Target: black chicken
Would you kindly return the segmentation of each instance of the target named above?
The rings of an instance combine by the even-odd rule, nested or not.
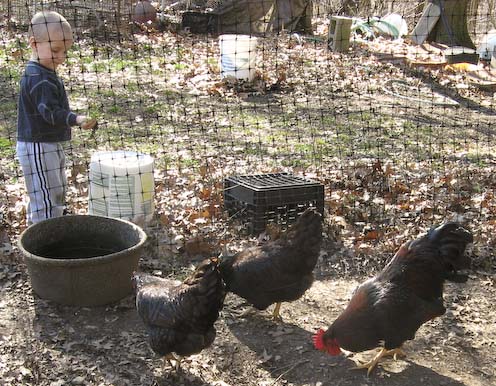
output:
[[[339,355],[341,347],[349,351],[358,352],[372,349],[383,343],[383,347],[373,360],[357,368],[368,368],[368,375],[385,355],[403,354],[400,348],[405,341],[413,339],[420,326],[428,321],[444,314],[446,310],[443,304],[443,285],[445,280],[460,282],[466,281],[468,277],[457,272],[470,266],[470,259],[465,254],[466,246],[474,240],[472,234],[457,223],[450,222],[431,230],[421,238],[403,244],[393,258],[377,276],[365,282],[358,287],[348,305],[327,331],[320,330],[314,337],[315,347],[332,355]]]
[[[183,282],[151,276],[146,274],[134,274],[132,279],[136,293],[136,306],[138,313],[147,327],[149,342],[152,349],[170,362],[172,359],[176,360],[176,369],[178,369],[181,357],[188,356],[199,352],[212,344],[216,335],[214,324],[218,317],[225,298],[225,288],[218,269],[218,259],[212,258],[201,262],[192,275]]]
[[[281,302],[294,301],[301,297],[313,282],[313,270],[319,256],[322,239],[322,219],[320,214],[312,209],[307,209],[298,219],[296,223],[276,240],[268,242],[260,246],[255,246],[244,250],[232,256],[222,256],[219,268],[227,290],[242,297],[259,310],[264,310],[272,304],[277,303],[273,313],[273,318],[279,318],[279,313]]]

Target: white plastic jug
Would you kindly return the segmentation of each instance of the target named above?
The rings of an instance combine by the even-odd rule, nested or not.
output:
[[[232,76],[236,78],[250,81],[254,79],[255,73],[257,38],[247,35],[231,34],[219,35],[220,53],[220,57],[221,77]]]
[[[130,151],[101,151],[93,154],[90,161],[89,202],[89,214],[99,215],[139,222],[143,220],[149,221],[153,218],[154,201],[153,158],[148,155]]]

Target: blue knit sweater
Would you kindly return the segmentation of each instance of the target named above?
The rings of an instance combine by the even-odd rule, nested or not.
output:
[[[26,66],[24,74],[20,82],[20,90],[18,108],[18,115],[17,136],[18,141],[29,142],[57,142],[66,141],[71,139],[71,126],[76,125],[76,114],[70,111],[68,99],[63,82],[55,72],[33,61],[29,61]]]

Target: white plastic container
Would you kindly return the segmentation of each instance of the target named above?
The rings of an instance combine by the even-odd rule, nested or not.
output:
[[[236,78],[251,81],[255,75],[255,69],[257,48],[257,38],[248,35],[230,34],[219,35],[220,56],[221,77],[232,76]]]
[[[406,20],[400,15],[396,13],[392,13],[384,16],[379,19],[378,23],[374,24],[374,28],[378,30],[381,33],[392,37],[397,40],[408,33],[408,26]]]
[[[131,151],[103,151],[94,153],[91,158],[89,174],[90,174],[89,189],[89,214],[119,218],[136,222],[149,221],[153,218],[154,204],[154,193],[153,160],[151,156]]]
[[[486,33],[482,38],[478,48],[479,58],[482,60],[492,60],[493,53],[496,49],[496,30],[493,29]]]

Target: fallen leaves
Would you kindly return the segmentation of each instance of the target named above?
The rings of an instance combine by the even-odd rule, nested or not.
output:
[[[212,255],[218,248],[218,246],[208,242],[204,240],[202,236],[198,235],[185,242],[184,246],[184,250],[188,256],[193,257],[199,256],[203,257],[207,257]]]

